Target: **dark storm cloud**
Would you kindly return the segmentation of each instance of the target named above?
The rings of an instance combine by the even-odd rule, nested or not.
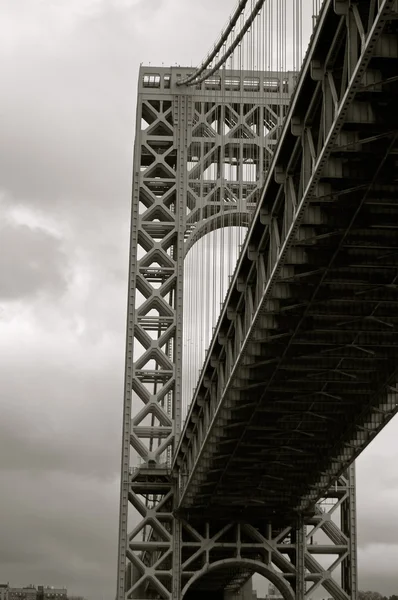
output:
[[[83,337],[71,335],[66,328],[59,325],[56,332],[40,336],[40,347],[30,335],[16,341],[10,336],[8,342],[8,355],[4,356],[5,343],[0,344],[2,358],[0,368],[2,418],[0,425],[0,481],[2,513],[8,517],[0,520],[0,579],[17,583],[46,583],[69,586],[70,591],[90,596],[95,588],[111,591],[113,587],[116,536],[119,451],[120,413],[118,409],[122,379],[122,353],[111,340],[92,344]],[[59,335],[59,344],[53,341]]]
[[[0,580],[19,584],[34,583],[65,584],[73,592],[86,595],[90,600],[113,597],[115,588],[121,416],[132,148],[134,135],[136,83],[139,63],[166,64],[198,62],[210,45],[231,11],[230,1],[196,3],[191,0],[70,0],[66,3],[60,0],[0,0],[0,48],[3,58],[0,85],[0,191],[8,199],[1,216],[17,206],[24,217],[14,222],[2,220],[2,244],[8,248],[8,256],[0,256],[3,296],[19,302],[0,302],[0,481],[2,513],[6,518],[0,519]],[[210,6],[214,15],[208,19]]]
[[[6,546],[2,545],[0,552],[1,575],[15,581],[42,583],[51,582],[61,585],[68,585],[70,591],[90,595],[94,587],[99,589],[95,597],[106,597],[109,589],[109,578],[113,570],[116,537],[114,533],[117,525],[112,507],[117,501],[117,480],[100,484],[86,477],[67,477],[53,473],[39,475],[25,470],[9,474],[6,479],[0,474],[1,483],[7,482],[7,486],[2,485],[2,510],[7,512],[9,518],[0,520],[0,535],[2,540],[7,540]]]
[[[21,300],[41,292],[59,293],[66,289],[67,284],[68,262],[60,240],[44,230],[39,228],[32,229],[26,225],[9,222],[0,225],[0,300]]]
[[[109,412],[109,399],[119,385],[110,372],[108,376],[108,386],[104,380],[96,385],[86,376],[85,380],[80,376],[71,381],[69,374],[62,374],[53,367],[52,374],[56,379],[56,385],[39,386],[34,382],[33,375],[24,365],[23,370],[22,383],[10,376],[8,389],[3,389],[3,404],[7,403],[11,404],[0,424],[0,471],[27,471],[40,474],[52,472],[92,477],[101,480],[108,480],[116,477],[119,454],[117,445],[108,441],[116,439],[120,431],[117,415]],[[74,414],[72,419],[63,419],[68,410],[64,408],[76,398],[76,394],[81,395],[82,389],[91,383],[95,397],[95,402],[91,399],[85,402],[80,414]],[[48,412],[46,416],[42,416],[40,425],[36,422],[31,410],[24,410],[24,404],[29,404],[29,394],[37,394],[41,391],[46,394],[42,398],[42,406],[46,403]],[[92,416],[91,428],[87,430],[89,412]],[[4,378],[4,373],[0,371],[0,376]],[[108,421],[104,419],[108,412]],[[36,372],[35,377],[41,374]]]

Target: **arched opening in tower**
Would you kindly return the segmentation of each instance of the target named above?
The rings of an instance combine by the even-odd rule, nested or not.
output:
[[[186,414],[208,349],[228,290],[231,277],[235,269],[241,247],[247,231],[248,219],[248,214],[235,214],[211,218],[200,226],[187,238],[188,248],[184,263],[183,360],[182,366],[183,374],[183,398],[182,415],[184,420]]]
[[[252,560],[238,559],[234,560],[220,560],[193,577],[183,590],[183,600],[197,600],[205,598],[211,600],[293,600],[294,594],[290,585],[281,575],[263,563]]]

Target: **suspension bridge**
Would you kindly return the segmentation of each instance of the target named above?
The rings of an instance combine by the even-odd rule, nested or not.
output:
[[[398,0],[330,0],[307,2],[300,0],[240,0],[211,51],[196,69],[140,67],[134,159],[122,453],[117,600],[252,598],[251,579],[256,572],[271,581],[285,600],[302,600],[324,594],[336,600],[355,600],[357,591],[355,459],[398,411],[398,126]]]

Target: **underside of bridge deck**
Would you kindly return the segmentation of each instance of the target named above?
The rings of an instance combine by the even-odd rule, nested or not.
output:
[[[330,12],[324,38],[319,38],[317,54],[309,64],[289,116],[290,120],[275,160],[274,177],[268,179],[263,200],[253,225],[201,378],[177,457],[183,483],[181,514],[192,514],[205,508],[208,514],[226,518],[266,514],[282,521],[298,512],[309,510],[332,481],[362,450],[397,411],[398,309],[398,115],[397,111],[398,85],[397,21],[394,14],[381,22],[370,53],[359,41],[356,50],[358,62],[350,76],[349,60],[353,42],[347,38],[345,16]],[[331,45],[326,32],[337,31]]]

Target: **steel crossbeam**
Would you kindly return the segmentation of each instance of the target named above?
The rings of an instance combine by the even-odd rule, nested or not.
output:
[[[348,600],[356,596],[356,588],[351,573],[356,572],[351,563],[355,560],[355,551],[351,547],[351,539],[344,521],[346,512],[351,500],[354,472],[351,468],[350,474],[340,477],[334,490],[330,490],[313,515],[286,527],[275,526],[260,520],[234,522],[227,519],[210,522],[192,516],[189,522],[182,518],[182,565],[183,597],[189,598],[197,591],[203,593],[222,587],[232,593],[237,591],[254,572],[260,573],[275,585],[286,600],[309,598],[321,585],[335,600]],[[338,570],[343,570],[343,586],[337,584]],[[338,526],[337,514],[341,512],[343,529]],[[328,557],[330,561],[327,568],[321,565]],[[319,554],[323,557],[317,561]]]

